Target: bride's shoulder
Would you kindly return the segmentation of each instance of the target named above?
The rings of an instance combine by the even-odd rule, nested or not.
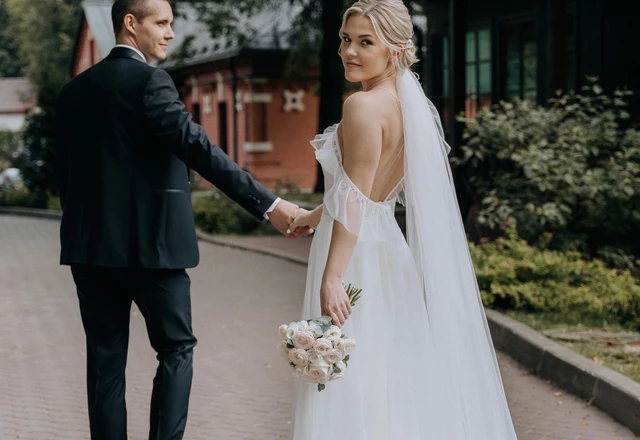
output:
[[[343,110],[356,111],[372,111],[375,110],[370,107],[377,102],[376,98],[373,94],[363,91],[358,91],[348,96],[344,102],[343,106]]]
[[[345,101],[343,105],[343,115],[342,124],[350,126],[356,125],[359,126],[371,126],[380,124],[379,118],[378,103],[376,97],[369,93],[363,91],[359,91],[349,96]]]

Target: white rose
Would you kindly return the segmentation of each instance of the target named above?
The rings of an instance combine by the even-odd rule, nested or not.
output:
[[[290,340],[294,338],[292,337],[297,333],[298,329],[298,323],[294,322],[291,322],[287,328],[285,337]]]
[[[307,365],[309,361],[309,357],[306,351],[298,348],[290,349],[288,355],[289,360],[297,366],[303,367]]]
[[[316,354],[321,357],[326,355],[328,353],[333,349],[333,345],[331,341],[325,338],[321,338],[316,340],[314,345],[313,347]]]
[[[356,342],[354,339],[350,338],[342,338],[340,341],[341,343],[339,348],[346,357],[352,353],[356,346]]]
[[[299,366],[297,366],[293,368],[292,373],[295,378],[303,379],[304,380],[305,367]]]
[[[336,341],[341,338],[342,334],[340,328],[334,325],[333,325],[324,333],[324,337],[332,341]]]
[[[331,364],[336,364],[341,361],[343,360],[344,356],[341,350],[337,349],[333,349],[328,352],[328,353],[324,355],[324,359]]]
[[[308,366],[304,368],[299,377],[302,380],[307,383],[313,384],[317,383],[316,379],[310,375],[309,370],[309,365],[306,365]]]
[[[314,344],[316,340],[314,336],[310,331],[306,330],[302,330],[295,333],[291,339],[295,347],[305,350],[311,348]]]
[[[307,321],[305,320],[304,320],[297,323],[298,331],[304,331],[309,329],[309,325]]]
[[[280,326],[278,330],[279,330],[279,335],[282,340],[284,340],[288,339],[287,334],[288,326],[284,324]]]
[[[281,355],[285,358],[288,359],[289,357],[289,349],[287,346],[287,342],[285,341],[280,341],[278,344],[278,350]]]
[[[305,370],[305,376],[308,378],[313,380],[313,383],[322,383],[328,381],[328,376],[331,370],[331,365],[324,360],[323,358],[319,357],[312,357],[308,365]]]
[[[342,361],[340,361],[334,366],[343,372],[347,368],[346,364]]]
[[[323,336],[323,332],[320,324],[316,321],[312,321],[309,325],[309,329],[316,337],[320,337]]]

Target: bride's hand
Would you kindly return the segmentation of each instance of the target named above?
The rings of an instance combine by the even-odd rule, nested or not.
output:
[[[291,233],[294,237],[305,236],[312,234],[314,230],[317,225],[312,225],[311,212],[305,209],[299,208],[294,220],[289,226],[288,233]]]
[[[324,281],[323,279],[320,292],[320,300],[322,315],[330,317],[335,325],[339,327],[342,327],[351,313],[351,305],[347,294],[341,281]]]

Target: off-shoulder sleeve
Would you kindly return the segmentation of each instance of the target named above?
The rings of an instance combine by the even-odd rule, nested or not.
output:
[[[316,157],[322,166],[324,173],[328,174],[330,185],[327,186],[324,198],[324,205],[323,212],[342,224],[349,232],[357,236],[361,236],[365,227],[367,238],[375,238],[382,232],[381,221],[382,217],[393,218],[383,213],[393,208],[389,206],[371,201],[351,180],[342,166],[340,152],[336,139],[337,124],[326,129],[323,133],[318,135],[311,143],[315,150]]]

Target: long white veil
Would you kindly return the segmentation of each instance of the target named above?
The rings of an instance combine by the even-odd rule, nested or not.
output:
[[[510,440],[516,438],[504,392],[502,382],[470,256],[447,155],[450,149],[445,140],[437,111],[425,95],[421,86],[410,69],[404,69],[397,75],[397,85],[404,121],[405,159],[405,201],[407,217],[407,239],[421,278],[427,312],[432,362],[425,374],[430,377],[431,391],[425,398],[433,410],[426,417],[438,414],[430,422],[434,440]]]

